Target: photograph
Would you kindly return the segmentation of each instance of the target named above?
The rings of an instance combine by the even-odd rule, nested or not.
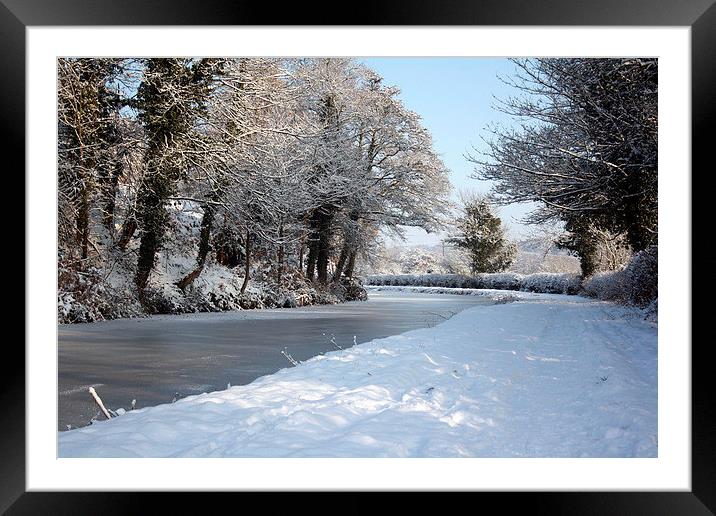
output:
[[[708,323],[710,254],[696,250],[709,237],[709,189],[702,185],[714,109],[716,10],[712,0],[584,4],[547,0],[538,7],[518,0],[476,6],[466,2],[361,6],[349,25],[302,6],[241,8],[242,2],[165,0],[83,3],[72,0],[0,0],[0,36],[6,47],[6,79],[0,82],[7,155],[21,162],[6,167],[25,196],[25,243],[7,240],[8,256],[25,260],[25,346],[6,345],[0,403],[6,419],[0,440],[0,514],[135,514],[159,499],[167,511],[210,507],[212,493],[242,498],[254,493],[347,493],[349,512],[371,511],[373,492],[468,493],[504,509],[549,514],[713,514],[714,437],[707,339],[698,330]]]
[[[352,57],[340,56],[272,57],[61,57],[56,59],[57,455],[62,458],[659,458],[659,257],[659,57]]]

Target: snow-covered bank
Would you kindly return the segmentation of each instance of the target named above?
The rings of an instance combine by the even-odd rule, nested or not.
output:
[[[107,256],[96,257],[92,265],[81,271],[75,269],[75,262],[60,259],[58,275],[58,323],[83,323],[160,314],[176,314],[274,308],[280,308],[339,303],[344,301],[365,299],[365,292],[356,280],[344,278],[338,283],[320,285],[306,279],[296,263],[297,257],[286,257],[279,280],[275,260],[255,253],[246,290],[242,292],[245,270],[243,266],[218,263],[217,251],[209,255],[195,280],[184,288],[177,286],[183,279],[197,269],[198,240],[203,211],[194,201],[174,201],[167,208],[173,228],[166,238],[165,247],[159,251],[141,303],[135,281],[139,240],[133,240],[124,253],[113,248],[114,244],[106,234],[101,245],[107,248]]]
[[[288,308],[303,306],[339,303],[348,300],[365,299],[365,293],[358,281],[343,279],[340,284],[316,285],[304,278],[302,274],[294,269],[288,269],[283,273],[280,285],[276,280],[275,270],[259,263],[254,269],[247,289],[242,293],[243,274],[238,271],[213,262],[205,266],[197,280],[183,292],[176,284],[194,266],[192,256],[175,254],[167,257],[166,266],[155,270],[148,287],[144,307],[139,301],[137,292],[132,279],[134,272],[133,264],[126,259],[115,266],[116,270],[105,279],[96,272],[83,280],[83,284],[70,291],[60,290],[58,294],[58,319],[60,323],[79,323],[162,314],[177,314],[231,311],[253,309]]]
[[[342,351],[331,352],[240,387],[186,398],[171,404],[130,412],[113,420],[59,434],[60,457],[221,456],[248,457],[295,456],[334,457],[648,457],[657,456],[657,325],[642,320],[640,311],[576,296],[517,293],[518,302],[471,308],[434,327],[376,340]]]

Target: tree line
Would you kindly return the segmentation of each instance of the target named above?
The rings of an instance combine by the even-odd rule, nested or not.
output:
[[[505,80],[518,94],[501,100],[497,107],[518,121],[512,128],[494,126],[489,129],[491,136],[485,138],[488,151],[467,156],[476,165],[475,177],[494,181],[493,197],[503,203],[535,201],[540,207],[530,215],[529,222],[540,224],[557,221],[563,223],[567,232],[557,243],[579,255],[583,273],[586,277],[598,268],[600,254],[605,246],[611,249],[627,248],[632,252],[645,251],[655,255],[658,241],[657,177],[658,163],[658,60],[650,58],[550,58],[514,60],[518,72]]]
[[[174,202],[190,202],[201,210],[195,265],[176,283],[183,291],[200,276],[210,254],[226,266],[244,265],[244,291],[254,258],[271,261],[279,282],[289,262],[315,284],[326,285],[352,277],[357,257],[371,249],[381,231],[401,232],[401,226],[418,226],[430,231],[437,229],[448,207],[449,184],[446,168],[433,149],[431,137],[418,116],[400,103],[398,89],[385,85],[380,75],[352,59],[177,58],[75,59],[58,59],[58,258],[63,267],[80,272],[91,267],[104,267],[117,253],[136,253],[134,279],[140,301],[169,233],[173,231],[170,208]]]

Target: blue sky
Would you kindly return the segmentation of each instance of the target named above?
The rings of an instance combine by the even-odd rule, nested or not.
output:
[[[360,60],[383,77],[385,84],[396,86],[401,89],[401,99],[407,107],[421,116],[425,126],[432,134],[436,150],[450,171],[450,179],[455,189],[455,197],[460,190],[489,191],[490,183],[468,177],[473,173],[473,165],[464,158],[464,154],[474,148],[485,149],[480,137],[488,123],[497,122],[509,124],[511,120],[494,108],[495,98],[504,98],[511,93],[510,88],[498,79],[498,75],[505,77],[514,72],[514,65],[506,59],[478,58],[364,58]],[[529,210],[528,206],[514,205],[500,208],[500,214],[512,237],[523,235],[526,227],[518,222]],[[439,236],[426,234],[422,229],[410,229],[407,244],[434,244],[439,242]]]

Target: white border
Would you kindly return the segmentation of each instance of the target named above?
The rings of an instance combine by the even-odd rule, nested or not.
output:
[[[662,28],[441,28],[126,28],[31,27],[27,29],[27,255],[30,274],[27,279],[27,490],[40,490],[413,489],[556,490],[690,490],[690,423],[691,419],[690,364],[690,28]],[[55,61],[57,56],[322,56],[565,56],[658,56],[660,60],[659,129],[660,274],[659,383],[659,457],[655,459],[162,459],[56,459],[56,414],[47,412],[56,394],[56,185],[56,120]]]

